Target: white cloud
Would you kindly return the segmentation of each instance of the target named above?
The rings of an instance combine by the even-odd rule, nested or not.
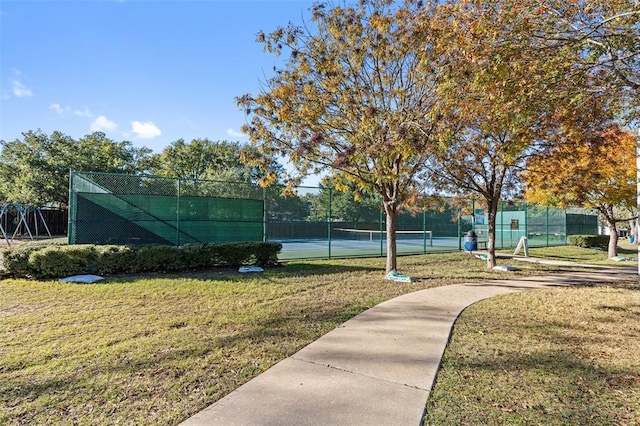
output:
[[[131,131],[138,137],[142,139],[150,139],[161,135],[161,130],[152,122],[146,122],[142,123],[138,121],[132,122],[132,127]]]
[[[83,110],[77,110],[79,109],[74,110],[74,114],[81,117],[87,117],[91,118],[95,116],[86,108]]]
[[[109,119],[104,115],[100,115],[91,123],[90,127],[91,131],[113,131],[117,129],[117,124]]]
[[[233,130],[235,129],[229,128],[226,133],[230,136],[234,137],[243,138],[247,136],[244,133]]]
[[[17,79],[12,80],[12,91],[14,95],[15,96],[19,98],[28,97],[34,96],[31,90],[27,88],[24,84]]]
[[[71,109],[70,107],[63,107],[59,104],[56,103],[52,104],[51,104],[49,108],[53,110],[60,115],[63,115]]]
[[[23,82],[22,73],[20,70],[13,68],[13,78],[10,82],[10,89],[2,90],[2,99],[9,99],[13,96],[19,98],[29,97],[33,96],[32,90],[25,86]]]

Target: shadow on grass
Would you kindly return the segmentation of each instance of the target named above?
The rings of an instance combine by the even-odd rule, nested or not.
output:
[[[69,372],[65,377],[41,378],[37,379],[24,375],[14,378],[0,386],[0,401],[6,403],[52,397],[58,395],[87,393],[90,398],[93,391],[92,374],[105,374],[147,376],[157,380],[172,379],[180,376],[183,365],[197,364],[195,360],[212,357],[214,370],[225,370],[224,377],[216,377],[214,373],[202,380],[222,389],[222,396],[277,362],[289,356],[341,323],[367,309],[367,305],[357,306],[347,302],[338,302],[328,305],[317,297],[313,302],[302,308],[286,303],[270,311],[269,317],[234,329],[221,330],[210,333],[195,333],[200,337],[189,340],[187,347],[167,342],[162,346],[143,353],[131,350],[126,357],[86,358],[94,366],[88,369],[78,366],[75,374]],[[182,322],[168,324],[169,328],[190,333],[189,324]],[[120,350],[134,343],[132,338],[119,341]],[[266,355],[265,365],[257,366],[255,360]],[[220,351],[224,352],[222,356],[213,354]],[[205,331],[206,326],[199,329]],[[184,341],[176,338],[176,342]]]
[[[161,273],[156,272],[122,275],[107,276],[105,280],[95,284],[107,284],[130,283],[143,279],[186,279],[201,280],[236,281],[243,278],[274,278],[305,277],[321,275],[333,275],[356,272],[379,272],[384,274],[384,267],[372,267],[326,264],[290,264],[279,266],[267,267],[263,273],[240,273],[237,268],[224,268],[196,271]]]
[[[638,390],[637,372],[629,368],[602,367],[562,349],[556,349],[529,353],[507,351],[469,360],[458,357],[449,368],[462,373],[465,378],[464,382],[457,386],[454,393],[476,399],[475,408],[465,407],[468,411],[478,413],[466,421],[511,424],[634,424],[635,416],[633,407],[626,405],[619,395],[632,394]],[[466,404],[455,397],[445,403],[452,409]],[[477,381],[474,372],[487,371],[487,375],[479,375],[492,378],[489,385],[481,379]],[[437,423],[437,419],[427,417],[425,424]],[[483,392],[485,386],[491,386]]]

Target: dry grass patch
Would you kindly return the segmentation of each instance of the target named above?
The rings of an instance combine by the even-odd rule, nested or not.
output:
[[[398,259],[403,271],[419,278],[413,284],[384,281],[384,259],[355,259],[293,263],[255,275],[244,275],[229,271],[182,275],[162,275],[112,278],[92,285],[67,284],[51,281],[0,280],[0,319],[2,323],[0,354],[0,424],[174,424],[192,415],[350,318],[370,307],[399,295],[426,288],[460,282],[538,274],[558,270],[540,265],[523,265],[524,270],[517,273],[487,272],[483,261],[459,253],[404,257]]]
[[[450,344],[446,350],[428,406],[425,425],[528,424],[563,425],[569,424],[640,425],[640,293],[636,279],[614,286],[601,286],[548,289],[496,297],[469,307],[456,322]]]

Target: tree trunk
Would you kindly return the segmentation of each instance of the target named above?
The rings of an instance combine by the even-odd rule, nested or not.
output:
[[[396,221],[397,215],[395,202],[384,202],[384,207],[387,219],[386,222],[387,251],[386,266],[386,274],[397,269],[396,256],[397,258],[396,239]]]
[[[488,210],[488,230],[487,253],[488,251],[487,260],[487,269],[491,269],[497,265],[496,258],[495,249],[496,223],[497,213],[499,201],[491,200],[487,200]]]
[[[614,207],[611,205],[603,205],[598,208],[601,218],[606,225],[609,232],[608,257],[609,259],[618,255],[617,250],[618,236],[616,222],[614,212]]]
[[[608,258],[611,258],[617,256],[617,249],[618,237],[616,223],[614,222],[608,222],[607,224],[610,235],[609,243],[608,248]]]

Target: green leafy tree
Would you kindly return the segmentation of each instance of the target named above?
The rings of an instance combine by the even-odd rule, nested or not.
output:
[[[396,270],[396,215],[403,207],[412,203],[421,188],[415,177],[422,169],[443,131],[434,90],[440,57],[432,55],[429,45],[417,43],[413,36],[417,11],[422,7],[421,2],[409,2],[399,5],[391,0],[364,0],[355,5],[341,5],[327,8],[323,3],[312,6],[309,27],[290,25],[257,36],[266,51],[286,58],[282,67],[265,83],[261,92],[256,95],[247,94],[237,99],[238,104],[248,115],[249,121],[242,129],[267,160],[280,155],[291,159],[296,168],[288,183],[292,187],[305,175],[329,169],[339,190],[351,186],[360,192],[379,194],[387,220],[387,271]],[[275,181],[275,175],[267,173],[260,183],[269,184]]]
[[[266,216],[267,220],[275,222],[300,222],[306,220],[310,214],[310,204],[306,199],[291,191],[284,191],[283,187],[279,185],[265,189],[265,202]]]
[[[72,150],[67,152],[68,158],[73,158],[73,166],[74,170],[88,171],[122,173],[128,174],[145,173],[149,171],[151,163],[151,149],[144,147],[136,147],[129,141],[123,141],[117,142],[107,138],[105,134],[101,132],[95,132],[78,139],[76,142],[66,146]],[[61,166],[65,166],[64,161]]]
[[[9,142],[1,141],[2,151],[0,155],[0,188],[6,200],[27,204],[41,205],[48,202],[56,201],[66,204],[63,192],[68,192],[68,166],[66,170],[56,163],[60,161],[68,151],[67,146],[72,144],[72,139],[59,132],[54,132],[51,137],[40,131],[23,133],[23,140],[16,140]],[[67,187],[63,182],[66,176]]]
[[[316,221],[326,221],[328,212],[329,202],[331,206],[331,218],[334,220],[352,223],[353,227],[357,228],[364,223],[378,223],[380,219],[380,211],[382,206],[380,196],[376,194],[360,194],[353,190],[341,191],[335,189],[335,185],[332,180],[327,180],[318,194],[307,195],[310,205],[311,214],[309,218]]]
[[[22,140],[0,141],[1,150],[0,157],[0,191],[5,199],[25,204],[38,205],[49,203],[57,203],[65,208],[68,204],[68,194],[69,170],[123,173],[131,173],[147,171],[150,149],[134,147],[130,141],[116,142],[109,139],[100,131],[85,136],[77,141],[61,132],[55,131],[50,136],[38,130],[25,132]]]
[[[224,141],[211,141],[207,139],[195,139],[187,144],[182,138],[168,145],[160,154],[153,155],[153,173],[163,176],[188,179],[205,180],[256,182],[261,176],[260,170],[256,167],[243,163],[244,160],[260,156],[253,147],[240,145],[239,143]],[[275,160],[268,164],[268,170],[279,176],[282,168]]]

